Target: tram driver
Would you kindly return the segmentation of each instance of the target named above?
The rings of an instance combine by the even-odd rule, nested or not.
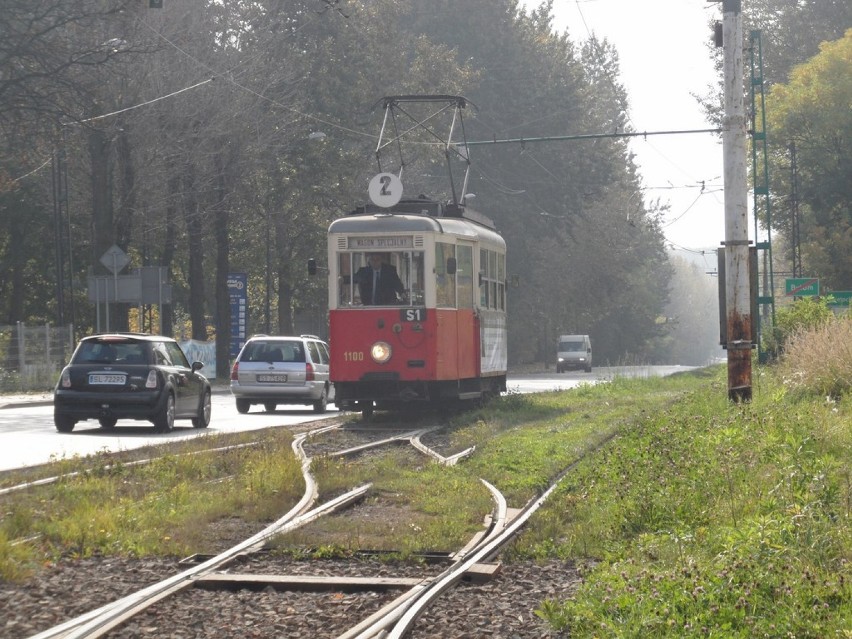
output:
[[[358,284],[362,303],[366,305],[389,305],[398,304],[400,300],[404,298],[405,290],[404,286],[398,275],[395,267],[384,260],[382,253],[373,253],[368,255],[368,264],[357,271],[355,275],[355,280]]]

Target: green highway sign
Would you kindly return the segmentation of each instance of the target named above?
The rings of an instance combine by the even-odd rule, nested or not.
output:
[[[819,296],[819,278],[787,278],[785,281],[785,295],[801,297],[810,296]]]
[[[828,304],[831,306],[850,306],[850,300],[852,300],[852,291],[832,291],[826,294],[834,299]]]

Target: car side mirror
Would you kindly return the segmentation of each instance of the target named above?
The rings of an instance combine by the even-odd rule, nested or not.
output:
[[[198,371],[204,367],[204,363],[200,361],[193,361],[191,365],[191,369],[193,373]]]

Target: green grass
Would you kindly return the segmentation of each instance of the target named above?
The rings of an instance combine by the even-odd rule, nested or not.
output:
[[[585,460],[568,477],[542,511],[529,534],[512,549],[519,557],[558,557],[586,561],[588,567],[580,590],[567,601],[546,601],[538,613],[558,628],[569,628],[573,636],[649,637],[712,636],[735,637],[849,637],[852,617],[852,416],[849,404],[789,397],[779,382],[764,378],[751,404],[729,404],[721,382],[688,394],[661,411],[650,412],[626,426],[612,442]]]
[[[493,504],[481,478],[502,490],[511,507],[521,507],[570,468],[518,541],[504,552],[505,561],[564,560],[581,566],[584,582],[570,598],[542,602],[538,614],[573,637],[850,637],[852,610],[852,410],[847,395],[826,398],[815,385],[812,391],[786,384],[779,368],[754,368],[752,403],[734,404],[727,400],[726,368],[720,366],[664,378],[626,379],[560,392],[526,395],[510,394],[478,410],[454,418],[450,430],[455,452],[476,444],[475,455],[447,469],[405,446],[345,459],[317,458],[314,468],[323,501],[370,481],[374,484],[357,518],[344,511],[275,541],[286,552],[334,555],[361,549],[392,549],[405,556],[424,550],[457,550],[478,530]],[[0,532],[0,576],[21,581],[43,561],[58,556],[120,553],[180,555],[198,551],[208,522],[237,514],[250,522],[276,519],[300,498],[303,486],[287,435],[280,430],[265,436],[260,445],[226,454],[166,457],[146,467],[106,466],[107,460],[80,476],[4,499]],[[42,534],[37,543],[13,544],[12,540]],[[75,462],[62,462],[63,470],[78,469]]]
[[[60,556],[87,556],[102,554],[180,556],[195,552],[206,543],[204,532],[208,523],[240,513],[243,518],[253,522],[268,521],[279,516],[297,502],[304,490],[300,467],[290,451],[291,435],[281,429],[257,436],[257,445],[247,448],[190,455],[165,455],[148,464],[135,466],[118,463],[104,456],[58,463],[65,473],[77,472],[55,483],[12,493],[3,497],[0,525],[0,579],[22,580],[41,564]],[[15,543],[26,538],[35,538],[27,543]],[[210,446],[209,441],[195,446]]]
[[[372,456],[347,460],[319,461],[315,469],[315,478],[328,499],[344,489],[340,478],[346,478],[346,489],[372,482],[372,488],[360,510],[361,517],[353,517],[346,511],[322,518],[277,540],[277,546],[336,547],[343,553],[366,549],[392,551],[403,557],[426,551],[457,550],[482,528],[484,515],[492,510],[491,498],[488,491],[465,464],[443,467],[410,448],[399,445],[377,460]],[[328,492],[328,486],[342,489]]]

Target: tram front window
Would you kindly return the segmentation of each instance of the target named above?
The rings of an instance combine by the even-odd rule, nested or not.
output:
[[[397,251],[395,252],[348,252],[339,254],[338,273],[338,307],[344,307],[381,305],[380,306],[423,305],[424,260],[422,251]]]

